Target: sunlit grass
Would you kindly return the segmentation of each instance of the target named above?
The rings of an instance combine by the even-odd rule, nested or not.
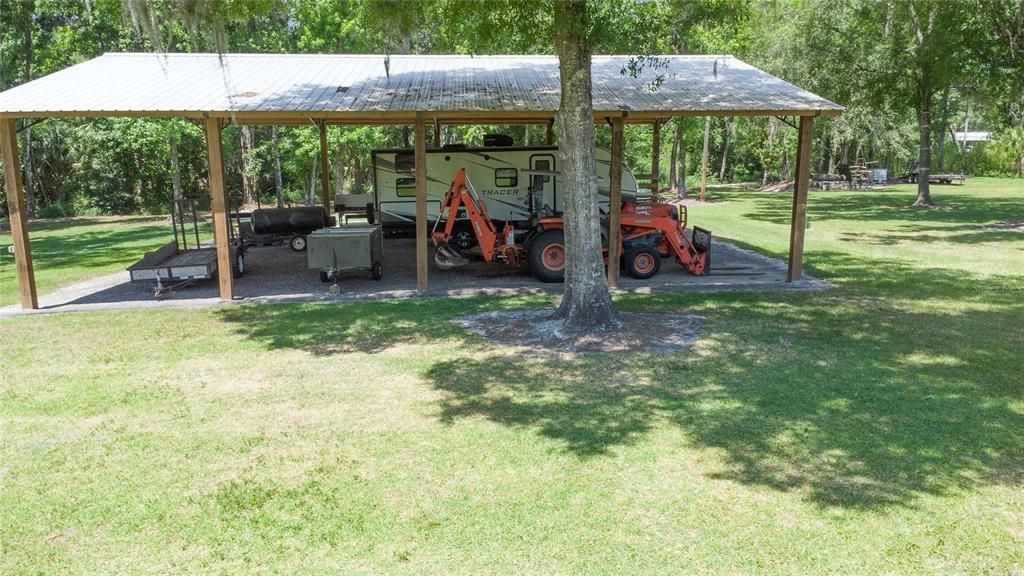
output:
[[[174,239],[167,218],[141,217],[96,217],[30,222],[30,237],[38,294],[44,294],[58,287],[89,277],[124,269],[150,251]],[[12,242],[10,233],[0,234],[0,307],[18,302],[18,289],[13,255],[6,249]]]
[[[327,305],[228,306],[203,309],[67,314],[0,320],[0,512],[0,573],[561,573],[1012,574],[1024,567],[1024,298],[1021,233],[988,236],[976,227],[1022,216],[1024,200],[1014,181],[980,180],[936,190],[936,200],[959,209],[906,211],[912,192],[813,193],[806,260],[810,272],[838,286],[824,293],[621,295],[621,309],[701,314],[705,331],[690,351],[665,356],[633,353],[563,357],[493,347],[455,327],[450,318],[497,307],[550,306],[549,298],[434,300]],[[690,220],[750,246],[784,254],[788,237],[788,196],[748,192],[714,192],[716,203],[692,208]],[[957,246],[959,258],[948,260],[940,246]],[[852,240],[866,235],[892,244]]]

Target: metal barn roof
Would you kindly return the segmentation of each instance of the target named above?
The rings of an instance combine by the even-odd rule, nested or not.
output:
[[[402,121],[423,110],[431,117],[452,120],[549,118],[559,108],[559,66],[555,56],[334,55],[109,53],[0,93],[0,115],[9,117],[90,116],[221,116],[243,121],[306,121],[310,118],[359,123]],[[625,72],[629,56],[594,56],[593,61],[593,104],[596,116],[623,115],[636,119],[686,115],[836,115],[842,107],[729,56],[658,56],[666,66],[646,69],[635,78]]]
[[[957,142],[986,142],[991,140],[991,132],[983,131],[967,131],[969,132],[959,131],[954,134]]]

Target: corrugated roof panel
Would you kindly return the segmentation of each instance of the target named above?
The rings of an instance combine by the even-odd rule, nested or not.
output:
[[[554,56],[390,56],[390,74],[386,74],[383,55],[158,54],[110,53],[0,93],[0,113],[41,116],[52,114],[88,115],[102,113],[169,115],[175,113],[311,113],[325,112],[410,113],[418,110],[438,112],[487,111],[549,114],[559,107],[559,68]],[[663,56],[664,68],[646,69],[635,78],[621,72],[630,60],[628,56],[594,56],[593,61],[593,101],[595,112],[626,110],[649,113],[810,112],[836,113],[843,108],[730,56]],[[660,76],[661,84],[654,88],[651,83]]]

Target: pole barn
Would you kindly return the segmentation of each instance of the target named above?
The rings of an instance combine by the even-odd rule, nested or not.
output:
[[[433,123],[435,139],[444,125],[485,124],[547,125],[550,130],[560,97],[558,58],[547,56],[192,54],[109,53],[0,93],[0,137],[21,307],[38,308],[17,138],[17,123],[57,117],[93,118],[108,117],[184,118],[203,126],[206,135],[209,179],[219,274],[220,298],[234,298],[228,231],[230,210],[225,186],[220,132],[228,123],[262,125],[315,125],[321,130],[321,163],[326,162],[326,128],[331,125],[401,125],[414,127],[417,213],[417,290],[427,290],[426,124]],[[813,118],[839,115],[844,108],[729,56],[654,56],[665,65],[628,75],[629,56],[594,56],[592,60],[594,122],[612,124],[612,166],[621,166],[625,124],[651,124],[655,129],[676,116],[794,116],[800,119],[790,238],[788,281],[801,279]],[[608,197],[620,198],[620,181],[613,170]],[[618,283],[617,258],[608,269],[610,285]],[[610,246],[618,246],[618,227],[610,227]],[[612,202],[610,218],[618,222],[620,204]],[[326,168],[320,188],[325,202],[328,196]],[[657,139],[651,157],[658,158]]]

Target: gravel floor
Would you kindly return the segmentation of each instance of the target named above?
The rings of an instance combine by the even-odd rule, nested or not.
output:
[[[236,280],[236,302],[305,302],[443,296],[506,295],[561,293],[561,284],[544,284],[530,277],[526,271],[475,261],[460,269],[444,271],[437,269],[431,258],[430,289],[425,295],[415,292],[415,241],[411,239],[387,239],[384,248],[384,279],[374,282],[368,272],[348,273],[339,281],[337,293],[332,293],[330,284],[321,283],[317,271],[306,268],[306,254],[292,252],[287,246],[253,247],[247,252],[245,276]],[[745,250],[718,239],[713,246],[712,274],[694,277],[670,259],[663,260],[661,270],[654,278],[642,281],[623,276],[619,289],[624,292],[653,293],[688,291],[783,290],[816,290],[826,288],[826,283],[807,277],[796,283],[785,283],[786,263]],[[160,302],[154,299],[153,284],[129,284],[126,271],[74,283],[40,297],[41,311],[23,311],[16,306],[0,307],[0,316],[30,313],[83,310],[220,305],[216,280],[201,281],[175,290]]]

